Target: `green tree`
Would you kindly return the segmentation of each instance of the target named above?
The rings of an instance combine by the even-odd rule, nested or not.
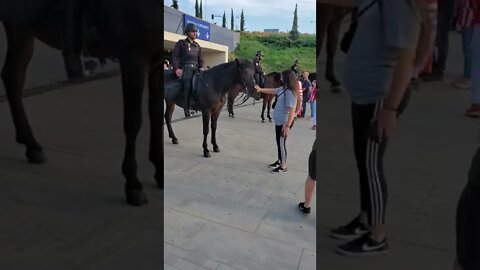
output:
[[[227,22],[225,10],[223,15],[222,22],[222,27],[227,28]]]
[[[172,0],[172,4],[171,7],[178,10],[178,0]]]
[[[241,32],[245,31],[245,21],[243,9],[242,9],[240,21],[240,30]]]
[[[202,0],[200,0],[199,11],[199,18],[203,19],[203,10],[202,5],[203,7],[202,3]]]
[[[297,8],[297,4],[295,5],[294,16],[292,28],[289,34],[290,38],[293,40],[297,40],[299,37],[298,25]]]
[[[230,30],[234,31],[234,20],[233,7],[231,10],[231,25]]]
[[[198,0],[195,0],[195,17],[197,17],[198,19],[199,15],[199,7]]]

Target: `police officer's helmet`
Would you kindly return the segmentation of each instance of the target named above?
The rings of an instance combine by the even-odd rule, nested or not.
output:
[[[185,27],[184,33],[186,34],[187,33],[192,31],[197,32],[198,32],[198,30],[195,24],[191,23],[188,23]]]
[[[256,53],[256,56],[260,58],[264,57],[264,55],[262,51],[260,50],[259,49]]]

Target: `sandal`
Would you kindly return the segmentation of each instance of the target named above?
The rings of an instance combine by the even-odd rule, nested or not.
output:
[[[463,78],[453,82],[452,84],[453,86],[454,87],[458,89],[470,89],[471,87],[471,81],[467,79]]]

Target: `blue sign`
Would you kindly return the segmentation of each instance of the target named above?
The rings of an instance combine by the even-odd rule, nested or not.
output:
[[[184,14],[184,28],[188,23],[192,23],[196,25],[198,30],[198,38],[202,40],[209,41],[210,39],[210,23],[206,22],[195,17],[190,16],[186,14]]]

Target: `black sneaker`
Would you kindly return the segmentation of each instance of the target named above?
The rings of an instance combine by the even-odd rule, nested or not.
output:
[[[310,207],[306,208],[305,205],[305,203],[304,202],[300,202],[298,206],[300,211],[306,214],[310,214]]]
[[[267,166],[270,168],[278,168],[276,167],[280,166],[280,162],[278,160],[273,163]]]
[[[370,233],[366,233],[361,237],[357,239],[351,241],[337,247],[336,252],[342,255],[351,256],[373,256],[387,254],[389,250],[388,245],[386,238],[382,241],[378,242],[371,238]]]
[[[330,237],[341,240],[351,240],[360,237],[364,234],[368,232],[368,229],[366,225],[360,222],[360,218],[357,216],[356,218],[351,221],[351,222],[344,226],[340,226],[336,228],[331,230]]]
[[[287,172],[287,168],[281,168],[281,166],[278,167],[270,171],[272,173],[280,173]]]

